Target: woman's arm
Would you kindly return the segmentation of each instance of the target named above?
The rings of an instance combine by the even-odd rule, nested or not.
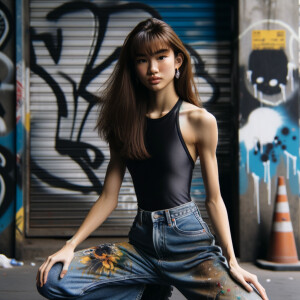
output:
[[[121,186],[125,171],[126,167],[122,161],[117,153],[110,149],[111,157],[107,169],[102,192],[100,196],[91,209],[80,227],[73,237],[66,243],[72,245],[74,249],[92,233],[96,229],[102,224],[116,207],[118,203],[118,199],[119,191]]]
[[[227,212],[226,208],[220,193],[218,170],[216,155],[216,150],[218,139],[217,123],[213,115],[204,110],[203,110],[197,114],[194,128],[196,128],[196,140],[197,150],[201,164],[202,175],[206,191],[206,207],[211,220],[216,235],[224,254],[228,262],[231,275],[245,287],[249,292],[253,290],[248,283],[252,283],[262,295],[263,299],[268,299],[264,289],[257,280],[257,276],[246,271],[239,266],[234,252],[230,230]]]
[[[63,262],[63,269],[60,275],[62,279],[66,273],[74,255],[75,248],[83,241],[96,229],[101,225],[116,207],[118,202],[118,196],[126,168],[126,167],[117,153],[110,148],[110,161],[108,165],[101,195],[92,207],[79,229],[71,239],[67,241],[65,246],[57,252],[47,258],[47,260],[40,266],[37,276],[37,281],[41,286],[46,283],[48,274],[53,265],[58,262]]]

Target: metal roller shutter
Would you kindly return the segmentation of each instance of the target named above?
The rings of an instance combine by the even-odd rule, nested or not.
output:
[[[99,89],[111,71],[118,54],[118,50],[127,34],[138,22],[150,16],[161,17],[171,25],[187,46],[192,56],[201,97],[208,110],[215,114],[219,122],[219,140],[218,155],[222,157],[219,167],[229,170],[232,153],[229,138],[232,134],[230,85],[231,63],[231,21],[231,1],[133,1],[70,1],[56,0],[52,1],[30,0],[30,42],[31,46],[30,101],[31,126],[30,133],[30,190],[27,224],[27,236],[67,236],[73,234],[100,193],[110,155],[106,143],[100,140],[94,130],[97,113],[93,96]],[[136,211],[136,200],[130,175],[127,171],[120,192],[118,207],[98,230],[93,234],[98,236],[126,235]],[[204,189],[198,160],[194,173],[191,194],[202,210],[205,220],[207,217],[204,206]]]

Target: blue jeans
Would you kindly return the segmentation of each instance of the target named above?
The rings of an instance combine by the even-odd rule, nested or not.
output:
[[[187,299],[233,299],[242,300],[246,299],[257,300],[262,298],[254,292],[249,293],[230,277],[226,260],[222,254],[220,247],[214,245],[214,238],[207,225],[202,219],[197,205],[192,201],[170,209],[151,212],[139,208],[129,233],[129,242],[101,244],[95,247],[76,252],[67,273],[63,279],[58,279],[62,268],[62,263],[55,264],[50,271],[47,282],[42,288],[38,287],[38,291],[48,299],[107,299],[111,300],[124,299],[132,300],[141,298],[146,284],[174,285]]]

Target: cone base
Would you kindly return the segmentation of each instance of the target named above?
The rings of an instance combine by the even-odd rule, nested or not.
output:
[[[271,237],[271,242],[269,246],[269,252],[266,260],[269,261],[277,263],[289,264],[296,263],[299,261],[293,232],[274,232],[273,230]]]
[[[299,261],[296,263],[277,263],[265,260],[258,259],[257,261],[256,259],[256,265],[264,269],[279,271],[299,271],[300,269],[300,261]]]

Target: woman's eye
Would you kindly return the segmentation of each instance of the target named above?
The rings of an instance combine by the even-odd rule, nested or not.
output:
[[[159,56],[159,60],[162,60],[166,58],[166,56]]]
[[[137,64],[140,64],[146,62],[146,60],[144,59],[138,59],[136,60]]]

